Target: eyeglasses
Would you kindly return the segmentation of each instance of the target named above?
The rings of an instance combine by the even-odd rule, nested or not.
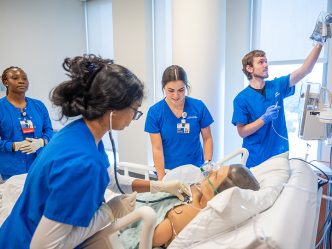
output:
[[[138,120],[143,114],[144,113],[140,111],[135,108],[134,108],[130,106],[128,107],[136,112],[134,112],[133,120]]]

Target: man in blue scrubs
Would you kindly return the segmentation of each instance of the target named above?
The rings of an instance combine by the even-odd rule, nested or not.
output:
[[[264,81],[269,77],[268,72],[268,65],[264,50],[254,50],[245,55],[242,60],[243,69],[242,70],[249,80],[249,85],[237,95],[233,102],[233,113],[232,122],[237,128],[238,133],[243,139],[243,147],[249,150],[249,157],[247,163],[249,168],[259,164],[273,156],[289,151],[288,137],[284,111],[284,106],[283,99],[294,94],[295,88],[295,84],[302,80],[305,76],[311,72],[317,60],[322,49],[322,44],[316,44],[304,62],[302,66],[290,74],[270,81]]]

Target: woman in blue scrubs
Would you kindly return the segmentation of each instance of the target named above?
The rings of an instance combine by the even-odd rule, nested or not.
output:
[[[5,69],[2,75],[2,81],[6,88],[6,96],[0,99],[0,175],[3,181],[14,175],[27,173],[32,163],[45,145],[49,142],[53,134],[53,130],[47,109],[41,101],[26,97],[26,93],[29,86],[29,82],[26,74],[20,67],[10,67]]]
[[[162,78],[162,88],[165,93],[165,98],[151,107],[148,112],[145,125],[145,131],[149,133],[152,145],[153,157],[155,167],[160,181],[165,175],[165,169],[172,169],[180,165],[191,164],[200,166],[207,162],[211,161],[213,153],[213,141],[211,133],[210,126],[214,121],[208,109],[202,101],[186,96],[186,90],[189,90],[187,75],[183,68],[177,65],[173,65],[165,69]],[[200,135],[202,135],[203,143],[203,149],[200,140]]]
[[[249,157],[247,163],[248,168],[259,164],[273,156],[289,151],[288,135],[286,125],[283,100],[287,97],[293,95],[295,90],[295,84],[302,80],[306,75],[310,73],[318,58],[322,48],[322,44],[316,44],[305,60],[302,66],[287,76],[276,78],[270,81],[264,81],[268,77],[268,65],[264,50],[253,50],[243,57],[242,62],[243,68],[242,70],[249,80],[249,85],[237,95],[233,102],[233,115],[232,122],[237,128],[238,133],[243,139],[243,147],[249,150]]]
[[[104,203],[104,195],[106,187],[111,183],[108,171],[109,162],[101,139],[105,133],[111,129],[121,130],[128,126],[132,120],[138,119],[142,114],[139,110],[143,96],[143,85],[139,79],[127,69],[108,60],[92,55],[86,55],[65,59],[63,66],[70,78],[53,89],[51,96],[52,103],[59,108],[61,112],[60,118],[80,117],[63,128],[55,135],[31,166],[22,193],[18,199],[11,213],[0,228],[0,248],[74,248],[105,226],[110,223],[134,210],[135,204],[135,192],[127,195],[120,195],[112,199],[108,203]],[[132,190],[154,192],[158,190],[173,193],[186,192],[182,184],[176,182],[166,185],[162,183],[139,180],[132,182]]]

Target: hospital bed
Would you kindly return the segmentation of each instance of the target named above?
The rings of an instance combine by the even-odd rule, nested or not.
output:
[[[282,157],[275,157],[252,169],[252,171],[260,183],[261,187],[260,191],[242,190],[237,188],[229,189],[218,195],[209,203],[169,245],[167,249],[181,249],[185,248],[202,249],[219,248],[223,249],[242,248],[251,249],[255,248],[294,249],[310,249],[315,248],[315,244],[322,191],[318,187],[316,174],[308,164],[299,160],[289,160]],[[177,168],[176,173],[169,172],[165,180],[195,181],[195,167],[184,166]],[[125,174],[132,172],[143,175],[146,179],[154,169],[143,165],[122,162],[118,164]],[[241,154],[241,163],[245,164],[248,154],[242,149],[233,153],[217,163],[221,165]],[[184,176],[190,172],[190,177]],[[123,248],[121,246],[109,248]]]
[[[207,207],[200,212],[169,245],[168,249],[197,248],[201,249],[208,248],[250,248],[310,249],[314,247],[318,222],[321,194],[317,186],[317,176],[306,163],[294,160],[290,161],[283,158],[273,158],[254,168],[253,172],[260,183],[261,187],[260,191],[244,190],[236,188],[229,189],[216,196],[209,202]],[[122,243],[118,237],[119,230],[140,219],[144,219],[144,225],[141,233],[139,248],[151,248],[151,241],[156,218],[154,212],[148,207],[142,207],[113,224],[108,226],[85,242],[85,249],[123,249]],[[120,162],[118,166],[127,174],[131,172],[143,175],[143,178],[149,178],[153,168],[137,164]],[[0,216],[5,215],[2,208],[7,205],[2,197]],[[226,158],[228,160],[244,151],[239,151]],[[2,189],[0,184],[0,195],[4,197],[6,190]],[[185,174],[181,172],[178,179],[182,180]],[[241,163],[245,162],[246,158],[242,156]],[[14,193],[7,193],[12,199]],[[173,179],[177,175],[169,173]],[[22,177],[17,185],[22,185]],[[218,162],[224,164],[225,160]],[[17,186],[16,191],[21,187]]]

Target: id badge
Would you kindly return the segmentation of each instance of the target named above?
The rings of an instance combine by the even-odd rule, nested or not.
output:
[[[32,133],[34,132],[34,129],[33,124],[31,120],[21,120],[20,123],[23,134]]]
[[[190,133],[190,124],[188,123],[178,123],[177,126],[177,133],[188,134]]]

